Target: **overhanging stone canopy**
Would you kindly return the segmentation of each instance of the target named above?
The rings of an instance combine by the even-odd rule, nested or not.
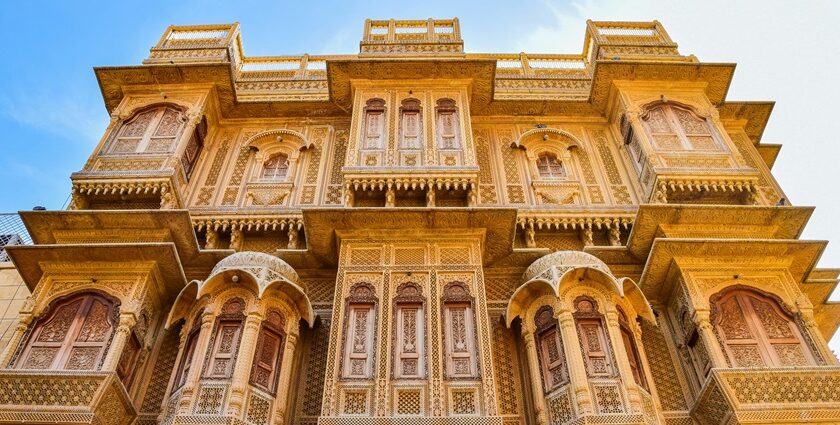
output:
[[[539,258],[530,265],[523,274],[523,284],[518,287],[511,297],[505,315],[506,322],[509,327],[515,318],[521,314],[530,301],[544,295],[560,296],[562,287],[568,282],[589,280],[601,283],[623,298],[627,298],[639,315],[652,323],[656,323],[652,310],[636,284],[629,278],[616,278],[605,263],[594,255],[580,251],[558,251]]]
[[[310,326],[314,326],[315,314],[304,287],[300,285],[298,273],[286,262],[272,255],[258,252],[245,251],[232,254],[218,262],[206,280],[201,281],[197,280],[192,281],[181,291],[172,307],[167,322],[167,327],[184,317],[194,302],[204,296],[212,293],[224,285],[244,285],[248,287],[260,298],[270,291],[275,290],[289,298],[297,307],[301,316]]]

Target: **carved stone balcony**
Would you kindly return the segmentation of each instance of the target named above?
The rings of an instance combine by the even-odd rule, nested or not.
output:
[[[182,189],[186,184],[186,179],[177,160],[169,156],[159,156],[154,158],[145,158],[141,160],[130,158],[108,159],[107,164],[103,158],[97,158],[91,168],[71,174],[72,190],[70,209],[172,209],[182,205]]]
[[[840,423],[840,366],[761,369],[713,369],[702,390],[692,410],[692,416],[703,425],[733,424],[806,423]]]
[[[113,372],[2,370],[0,374],[0,424],[43,423],[128,425],[135,419],[136,412],[122,384]]]
[[[653,180],[649,190],[649,202],[654,203],[689,204],[753,205],[765,203],[758,193],[759,173],[754,170],[734,170],[727,171],[700,173],[655,171],[650,174]]]

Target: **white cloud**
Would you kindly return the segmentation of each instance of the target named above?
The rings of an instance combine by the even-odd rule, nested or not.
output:
[[[41,88],[0,98],[0,112],[21,125],[37,129],[60,137],[75,142],[93,146],[98,141],[107,125],[107,114],[103,113],[102,105],[92,105],[85,96]]]

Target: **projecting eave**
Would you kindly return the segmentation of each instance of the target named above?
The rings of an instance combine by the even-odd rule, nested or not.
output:
[[[27,245],[7,246],[6,251],[29,289],[33,291],[45,272],[44,268],[50,264],[59,264],[104,263],[116,265],[134,263],[152,263],[157,272],[160,284],[168,295],[174,297],[187,283],[174,243],[135,243],[133,244],[85,244],[63,245]]]
[[[91,244],[110,243],[121,244],[144,243],[173,243],[179,258],[192,276],[194,270],[203,278],[218,261],[234,251],[228,250],[200,250],[195,234],[189,212],[184,210],[68,210],[66,211],[23,211],[19,213],[34,243],[48,245]]]
[[[731,268],[735,270],[748,267],[766,270],[775,269],[783,269],[788,271],[796,282],[801,284],[814,268],[827,244],[826,241],[735,239],[656,239],[653,244],[640,280],[639,285],[648,299],[667,299],[672,290],[680,267],[693,266]]]
[[[484,238],[482,246],[484,264],[489,265],[511,253],[515,234],[516,210],[512,208],[483,208],[479,209],[461,208],[432,209],[428,208],[402,208],[398,209],[364,208],[343,209],[333,208],[303,209],[303,215],[309,252],[329,265],[335,266],[338,262],[339,233],[356,232],[387,232],[400,231],[404,232],[433,230],[439,232],[464,230],[474,235],[476,230],[483,232]]]
[[[646,258],[656,238],[664,237],[671,238],[758,239],[795,239],[799,238],[815,207],[783,206],[747,206],[664,204],[645,204],[640,206],[628,240],[627,249],[640,260]]]
[[[203,84],[213,88],[216,94],[222,118],[245,118],[296,117],[306,116],[310,117],[345,116],[348,112],[340,108],[333,102],[328,99],[326,91],[322,94],[317,93],[307,93],[304,97],[296,93],[285,96],[281,93],[273,93],[269,96],[243,96],[237,92],[233,71],[229,63],[186,64],[177,63],[134,66],[98,67],[94,69],[107,110],[110,114],[121,102],[127,88],[132,87],[140,89],[160,90],[162,85]],[[261,100],[265,98],[272,100]]]
[[[731,83],[736,64],[728,63],[672,62],[666,61],[628,61],[618,60],[614,61],[598,60],[594,65],[591,93],[589,101],[596,109],[602,113],[606,110],[613,81],[621,80],[630,81],[658,81],[706,83],[705,92],[710,101],[716,105],[724,101]]]
[[[775,102],[771,101],[727,101],[722,103],[717,107],[722,120],[744,120],[744,131],[757,146],[760,142],[774,107]]]
[[[813,304],[814,310],[814,316],[821,333],[826,340],[831,339],[840,325],[840,302],[829,300],[830,297],[838,283],[838,275],[840,275],[840,269],[819,269],[815,268],[808,276],[806,280],[801,286],[802,291],[806,294],[809,300]]]

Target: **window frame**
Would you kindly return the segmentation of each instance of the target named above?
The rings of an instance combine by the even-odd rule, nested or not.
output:
[[[737,358],[733,351],[733,346],[744,346],[755,345],[765,368],[794,367],[799,365],[784,365],[781,360],[776,349],[776,345],[797,345],[801,351],[807,366],[814,366],[819,364],[817,356],[812,350],[805,336],[805,332],[796,321],[793,313],[782,301],[773,295],[746,288],[737,287],[723,292],[712,298],[712,313],[711,320],[717,337],[728,361],[734,367],[755,367],[737,365]],[[724,319],[721,311],[723,303],[735,299],[752,338],[727,338],[725,330],[721,327],[721,323]],[[785,338],[778,337],[774,338],[769,335],[762,322],[752,300],[769,304],[774,314],[785,321],[792,336]]]
[[[435,109],[436,145],[438,150],[443,151],[454,151],[461,150],[463,146],[461,131],[459,109],[455,100],[450,98],[442,98],[437,100],[437,105]],[[443,122],[444,116],[450,116],[452,120],[452,134],[445,134]],[[447,146],[446,139],[452,139],[452,144]]]
[[[653,149],[657,151],[666,152],[688,152],[711,153],[723,153],[727,151],[719,133],[713,124],[708,118],[698,115],[691,107],[670,103],[660,103],[651,106],[640,116],[642,125]],[[708,133],[709,134],[689,133],[681,124],[674,109],[681,110],[702,121]],[[670,128],[670,132],[654,132],[650,124],[650,115],[657,110],[661,111]],[[661,147],[654,137],[658,135],[671,135],[676,136],[680,149],[672,149]],[[713,149],[697,149],[691,141],[690,136],[708,136],[713,142]]]
[[[276,152],[272,154],[262,163],[259,177],[260,181],[269,182],[282,182],[287,180],[289,173],[291,164],[289,156],[284,152]],[[285,157],[285,164],[278,164],[278,166],[272,169],[279,170],[283,170],[282,175],[275,172],[270,175],[266,175],[266,170],[269,170],[268,165],[273,159],[280,157]]]
[[[535,163],[537,170],[537,177],[542,180],[566,180],[570,177],[566,166],[561,158],[557,154],[547,151],[543,151],[537,155]],[[548,174],[544,174],[541,167],[547,167]],[[552,168],[560,168],[557,172],[552,171]],[[544,158],[547,163],[546,165],[541,164]],[[551,161],[552,157],[555,162],[552,165]]]
[[[563,340],[558,321],[554,316],[553,308],[549,306],[543,306],[535,313],[535,328],[534,335],[538,362],[543,385],[543,390],[545,394],[549,394],[556,390],[570,383],[570,378]],[[546,343],[555,343],[555,349],[557,350],[558,358],[555,362],[550,362],[550,348]],[[562,379],[558,382],[554,382],[554,372],[559,369]],[[555,341],[547,341],[550,338]]]
[[[468,286],[463,282],[454,281],[447,284],[444,288],[442,300],[443,318],[443,330],[442,334],[444,345],[445,378],[452,380],[463,379],[474,379],[479,377],[479,363],[477,347],[477,333],[474,309],[474,299],[470,294]],[[453,343],[455,339],[453,335],[453,312],[457,309],[463,309],[465,350],[456,352]],[[466,359],[469,367],[468,373],[455,373],[455,360]]]
[[[372,378],[375,356],[375,352],[377,303],[374,286],[366,282],[360,282],[350,287],[350,294],[347,298],[344,323],[341,378],[349,380],[358,379],[368,379]],[[364,352],[359,352],[353,349],[357,328],[356,323],[358,311],[366,311],[364,335]],[[354,360],[364,360],[364,372],[360,375],[352,373],[352,365]]]
[[[120,304],[118,300],[103,293],[86,291],[72,294],[53,300],[40,318],[31,325],[28,335],[21,347],[21,353],[14,363],[14,369],[31,370],[99,370],[110,348],[118,323],[119,308]],[[110,329],[104,336],[102,341],[77,341],[88,319],[88,316],[95,302],[99,302],[107,308],[105,319],[110,325]],[[38,341],[46,325],[52,323],[62,308],[77,302],[81,303],[76,309],[61,341]],[[99,351],[94,361],[95,369],[65,369],[73,351],[77,347],[87,348],[92,347],[99,347]],[[42,347],[58,349],[48,368],[34,368],[24,367],[33,350]]]
[[[618,376],[618,370],[616,364],[614,352],[603,316],[599,311],[598,303],[592,298],[584,295],[577,297],[574,301],[575,311],[573,315],[580,348],[584,361],[586,371],[589,378],[612,378]],[[590,327],[594,328],[601,350],[591,350],[588,343],[588,337],[585,330]],[[603,359],[605,367],[609,370],[605,372],[597,372],[594,367],[593,359]],[[591,303],[591,308],[581,308],[583,301]]]
[[[412,282],[406,282],[397,287],[397,295],[394,300],[394,318],[393,355],[394,361],[392,373],[395,379],[424,379],[426,375],[426,346],[427,334],[425,326],[426,324],[425,299],[422,294],[422,289],[419,284]],[[415,324],[414,335],[415,352],[404,352],[405,318],[404,313],[408,310],[414,310],[414,320]],[[414,359],[416,363],[416,374],[404,374],[402,367],[405,359]]]
[[[275,310],[270,310],[267,314],[266,320],[263,320],[259,330],[251,370],[249,376],[249,384],[272,395],[276,395],[281,369],[286,341],[286,334],[284,330],[285,320],[284,316],[279,312]],[[276,339],[274,355],[270,363],[263,362],[261,358],[263,348],[266,343],[266,336]],[[268,370],[268,385],[264,386],[255,380],[255,375],[259,367]],[[272,314],[276,315],[277,319],[273,318]]]
[[[139,110],[134,112],[132,116],[120,122],[116,129],[105,153],[109,155],[136,155],[140,154],[155,155],[160,155],[171,154],[177,151],[179,141],[187,127],[188,121],[185,111],[182,107],[172,104],[156,104]],[[154,136],[162,122],[167,110],[175,111],[178,115],[176,118],[180,120],[180,124],[172,136]],[[141,136],[120,136],[125,128],[138,118],[148,113],[153,114],[146,126]],[[173,139],[169,149],[164,151],[149,151],[147,150],[152,141],[156,139],[169,139]],[[133,151],[115,151],[116,147],[120,140],[137,140],[137,145]]]

